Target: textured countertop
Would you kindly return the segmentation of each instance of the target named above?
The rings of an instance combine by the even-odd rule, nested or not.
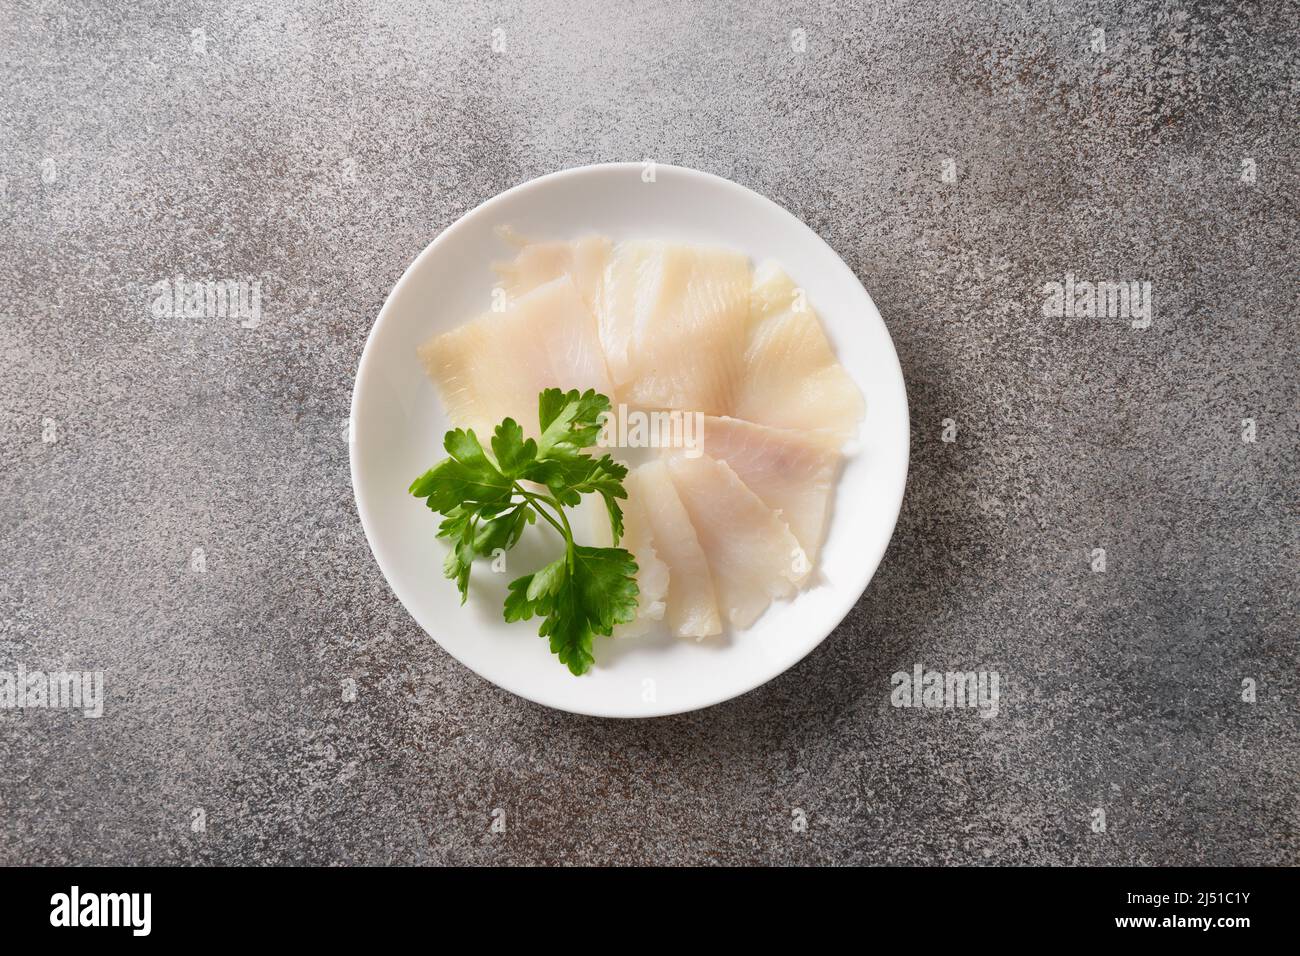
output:
[[[136,863],[1300,863],[1297,452],[1297,102],[1300,38],[1293,4],[959,2],[862,4],[536,3],[414,6],[347,2],[11,4],[0,25],[0,205],[0,669],[103,671],[103,717],[33,707],[0,710],[0,862]],[[648,159],[706,169],[772,197],[820,233],[864,281],[892,332],[907,378],[914,434],[908,490],[892,545],[864,598],[816,652],[768,686],[705,712],[638,723],[579,718],[525,703],[466,671],[417,627],[390,592],[369,552],[352,502],[344,428],[359,352],[387,292],[418,252],[457,217],[505,188],[554,170],[593,162]],[[998,671],[1000,714],[891,707],[891,674],[923,669]],[[1075,280],[1151,283],[1152,315],[1047,315],[1045,285]],[[160,308],[159,282],[240,281],[259,295],[256,317]]]

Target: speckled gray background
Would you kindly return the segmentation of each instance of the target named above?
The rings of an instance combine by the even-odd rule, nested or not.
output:
[[[1297,101],[1300,37],[1294,3],[851,2],[434,4],[344,2],[66,4],[5,0],[0,18],[0,452],[0,665],[106,671],[106,716],[92,721],[60,711],[0,711],[0,862],[387,863],[1300,863],[1297,572]],[[467,672],[418,629],[386,587],[357,522],[341,430],[364,338],[391,286],[427,241],[486,197],[542,173],[591,162],[648,158],[714,171],[772,197],[817,230],[864,280],[891,329],[907,376],[913,423],[912,474],[894,542],[866,596],[817,652],[768,686],[704,713],[633,723],[570,717],[519,700]],[[1005,683],[1000,717],[892,709],[889,675],[916,665],[997,669]],[[1152,281],[1156,316],[1145,331],[1119,320],[1043,318],[1041,286],[1068,271],[1085,278]],[[154,317],[150,286],[174,275],[262,280],[263,323]],[[507,832],[488,833],[494,807],[506,810]],[[955,444],[940,440],[945,417],[959,425]],[[1242,679],[1257,681],[1257,702],[1242,702]],[[204,548],[207,572],[190,571],[193,548]],[[1105,574],[1089,565],[1095,547],[1107,549]],[[944,159],[957,161],[957,183],[941,181]]]

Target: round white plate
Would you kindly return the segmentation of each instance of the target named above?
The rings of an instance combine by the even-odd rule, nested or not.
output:
[[[407,270],[388,298],[370,335],[358,368],[351,413],[351,471],[358,509],[371,549],[395,594],[420,625],[455,659],[506,690],[550,707],[600,717],[646,717],[683,712],[719,703],[763,684],[802,659],[830,633],[859,599],[886,549],[900,508],[908,463],[909,423],[903,375],[889,334],[865,288],[831,248],[796,218],[764,197],[725,179],[683,168],[658,165],[652,182],[644,181],[642,163],[593,165],[548,175],[506,191],[468,213],[434,240]],[[495,232],[504,225],[529,238],[570,238],[593,231],[615,238],[658,238],[730,246],[760,260],[774,257],[808,296],[842,362],[866,395],[866,413],[855,452],[843,471],[824,548],[815,572],[818,581],[791,601],[775,603],[752,627],[717,643],[678,642],[661,633],[625,640],[597,637],[593,670],[575,678],[550,652],[534,621],[506,624],[501,617],[507,582],[551,560],[541,523],[508,556],[507,574],[493,573],[485,560],[475,564],[468,603],[462,608],[454,584],[441,575],[445,544],[435,539],[438,518],[406,491],[412,480],[445,456],[441,438],[451,425],[416,356],[417,345],[488,310],[496,279],[489,265],[510,255]]]

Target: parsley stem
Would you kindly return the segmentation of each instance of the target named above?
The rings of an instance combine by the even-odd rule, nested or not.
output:
[[[563,507],[557,504],[557,512],[564,526],[564,530],[566,538],[566,562],[569,572],[573,573],[575,563],[574,550],[575,544],[571,529]]]
[[[527,500],[536,512],[549,522],[566,540],[566,547],[572,540],[572,534],[562,509],[556,501],[548,497],[532,493],[524,489],[517,481],[513,483],[515,490]],[[554,519],[548,511],[539,505],[542,500],[547,501],[555,507],[560,518],[564,522],[563,526]]]

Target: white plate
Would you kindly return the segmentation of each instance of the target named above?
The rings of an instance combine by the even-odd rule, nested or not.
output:
[[[908,463],[909,427],[904,380],[890,336],[867,292],[833,250],[795,217],[762,196],[719,177],[678,167],[657,166],[653,182],[644,182],[640,163],[589,166],[548,175],[509,190],[463,216],[421,252],[390,294],[369,337],[358,369],[351,412],[351,468],[358,509],[371,548],[394,593],[425,631],[460,662],[504,689],[547,706],[582,714],[613,717],[649,717],[707,707],[751,690],[785,671],[818,645],[858,601],[886,549],[900,508]],[[495,281],[489,263],[508,256],[494,230],[507,224],[529,238],[569,238],[595,231],[615,238],[660,238],[727,245],[760,260],[774,257],[806,292],[841,360],[866,395],[866,411],[857,450],[842,473],[816,583],[789,602],[776,603],[750,628],[719,644],[674,641],[662,634],[624,641],[597,637],[594,668],[583,677],[573,677],[536,634],[537,620],[506,625],[500,612],[507,582],[548,562],[542,530],[508,554],[508,574],[494,574],[484,561],[474,567],[468,605],[460,608],[454,584],[441,576],[445,546],[435,539],[437,517],[406,491],[411,481],[444,456],[440,440],[450,424],[416,357],[417,344],[486,310]]]

